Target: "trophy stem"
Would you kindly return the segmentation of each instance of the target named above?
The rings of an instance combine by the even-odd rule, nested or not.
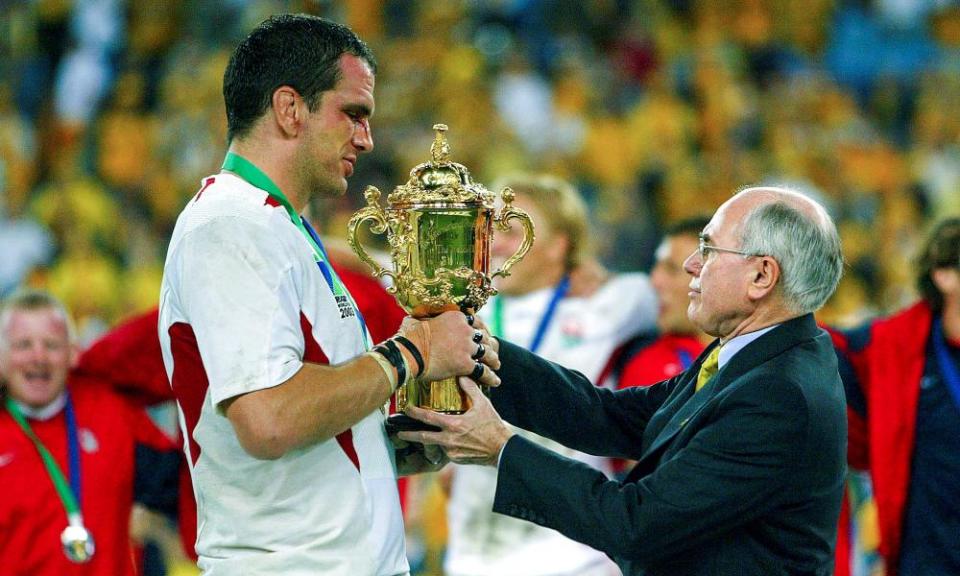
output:
[[[449,414],[461,414],[466,410],[468,403],[466,395],[459,386],[455,377],[431,382],[426,382],[416,379],[398,389],[396,395],[398,412],[402,412],[410,405],[429,408],[433,410]]]
[[[455,377],[441,380],[428,383],[430,400],[429,405],[434,409],[449,414],[462,414],[468,406],[468,400],[465,393],[460,388]]]
[[[415,379],[398,389],[396,395],[398,413],[390,416],[387,422],[388,433],[393,433],[397,431],[439,431],[437,427],[421,422],[402,413],[409,405],[424,407],[447,414],[462,414],[468,406],[468,400],[465,393],[461,390],[455,377],[432,382],[425,382]]]

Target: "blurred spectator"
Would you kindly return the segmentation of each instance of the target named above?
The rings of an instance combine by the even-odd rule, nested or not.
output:
[[[43,292],[18,292],[8,298],[0,312],[0,399],[5,404],[0,416],[0,482],[5,490],[0,509],[0,563],[5,573],[47,576],[81,573],[71,562],[83,561],[83,557],[71,557],[60,532],[70,525],[85,535],[80,542],[89,563],[81,572],[91,576],[123,576],[136,574],[129,533],[133,500],[164,511],[172,504],[164,487],[162,468],[156,464],[166,458],[177,462],[173,443],[153,425],[145,413],[129,404],[98,379],[71,374],[78,352],[67,312],[57,300]],[[89,549],[84,543],[92,537]]]
[[[35,129],[14,106],[10,86],[0,84],[0,187],[5,197],[5,207],[9,214],[20,214],[36,173],[37,146]]]
[[[693,217],[668,226],[656,251],[655,262],[650,274],[651,283],[657,295],[658,311],[655,330],[639,334],[624,344],[613,357],[605,375],[611,377],[616,388],[650,385],[673,377],[685,370],[712,339],[695,327],[688,317],[689,292],[690,276],[683,270],[683,263],[698,247],[699,235],[709,222],[709,217]]]
[[[709,221],[709,217],[694,217],[676,222],[667,227],[655,254],[655,262],[649,276],[657,297],[658,309],[655,329],[643,331],[629,339],[614,352],[598,379],[600,385],[621,388],[635,386],[648,386],[675,376],[688,368],[712,339],[696,328],[687,316],[690,277],[683,268],[684,260],[698,248],[699,234]],[[613,463],[614,472],[619,476],[630,468],[624,460],[617,459]]]
[[[527,256],[507,276],[496,281],[499,292],[480,312],[492,334],[520,344],[541,355],[596,379],[615,348],[633,334],[652,328],[655,312],[654,295],[647,276],[636,273],[605,277],[595,270],[590,250],[590,233],[585,206],[574,187],[560,179],[526,174],[503,178],[496,187],[509,186],[517,194],[515,205],[528,213],[537,225],[537,239]],[[607,556],[550,530],[492,512],[496,483],[496,469],[469,466],[453,467],[448,512],[449,537],[444,569],[449,576],[609,576],[620,573]],[[520,247],[523,236],[522,228],[516,224],[508,231],[495,233],[490,266],[498,267]],[[552,441],[521,430],[522,434],[540,444],[610,473],[610,460],[576,452]]]
[[[120,0],[73,0],[69,30],[71,42],[57,72],[54,94],[56,116],[68,131],[82,131],[93,119],[102,98],[109,90],[115,75],[115,61],[120,51],[125,31],[125,22],[122,16],[122,5]]]
[[[49,263],[53,255],[54,247],[51,235],[44,227],[32,220],[24,218],[17,218],[7,213],[6,204],[7,197],[2,172],[0,172],[0,244],[3,248],[4,255],[0,262],[0,298],[4,297],[24,282],[35,268]]]
[[[895,314],[835,336],[850,409],[850,465],[871,471],[880,529],[880,549],[888,575],[960,574],[960,550],[955,546],[960,529],[960,439],[955,432],[960,428],[960,218],[943,220],[934,228],[919,255],[917,281],[922,300]]]
[[[114,87],[113,95],[101,115],[97,125],[98,131],[96,139],[98,144],[97,157],[98,174],[109,187],[120,192],[122,199],[121,206],[128,215],[143,218],[148,216],[145,203],[147,175],[156,170],[151,162],[154,133],[158,120],[146,109],[146,82],[142,74],[134,71],[122,73]]]
[[[55,260],[45,274],[45,285],[69,306],[76,318],[80,344],[87,344],[120,317],[122,271],[119,266],[119,253],[124,241],[125,223],[120,216],[120,207],[103,183],[83,169],[77,152],[66,148],[55,161],[51,179],[37,190],[30,207],[31,214],[52,231],[60,249]]]

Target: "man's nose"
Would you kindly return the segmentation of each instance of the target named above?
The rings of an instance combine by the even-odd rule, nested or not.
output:
[[[32,362],[42,362],[46,360],[47,356],[47,348],[41,343],[35,343],[28,346],[27,351],[27,358]]]
[[[373,150],[374,146],[372,135],[372,130],[368,119],[364,119],[358,123],[353,136],[353,144],[360,152],[369,152]]]
[[[698,276],[702,267],[702,261],[698,251],[694,251],[686,258],[683,264],[684,270],[689,274],[694,277]]]

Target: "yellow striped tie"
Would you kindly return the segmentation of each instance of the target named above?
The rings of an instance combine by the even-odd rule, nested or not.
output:
[[[706,358],[702,364],[698,376],[695,391],[699,391],[718,371],[718,363],[720,350],[721,346],[716,346]]]

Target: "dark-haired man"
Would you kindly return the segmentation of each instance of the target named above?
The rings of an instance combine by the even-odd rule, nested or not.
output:
[[[617,389],[635,386],[648,386],[675,376],[688,368],[710,341],[710,337],[698,329],[687,316],[689,276],[682,266],[686,258],[698,249],[698,236],[709,222],[709,217],[692,217],[677,222],[667,227],[655,253],[655,262],[650,274],[650,281],[657,295],[658,311],[655,330],[639,334],[624,344],[614,355],[604,372],[604,379],[609,377]]]
[[[374,110],[375,60],[366,45],[348,28],[310,15],[281,15],[264,21],[237,47],[226,69],[223,88],[228,122],[229,150],[220,173],[204,179],[200,190],[180,215],[169,246],[160,299],[159,330],[167,374],[177,400],[198,510],[197,552],[204,574],[365,575],[390,576],[408,572],[396,474],[434,468],[443,463],[439,453],[419,452],[398,463],[384,429],[383,407],[398,385],[413,374],[429,380],[474,372],[475,331],[461,312],[449,312],[424,322],[407,320],[397,335],[372,351],[370,333],[352,298],[329,263],[320,240],[300,213],[313,195],[342,196],[359,155],[373,149],[370,120]],[[478,379],[493,386],[499,379],[485,368]],[[495,368],[500,364],[492,349],[480,358]]]

